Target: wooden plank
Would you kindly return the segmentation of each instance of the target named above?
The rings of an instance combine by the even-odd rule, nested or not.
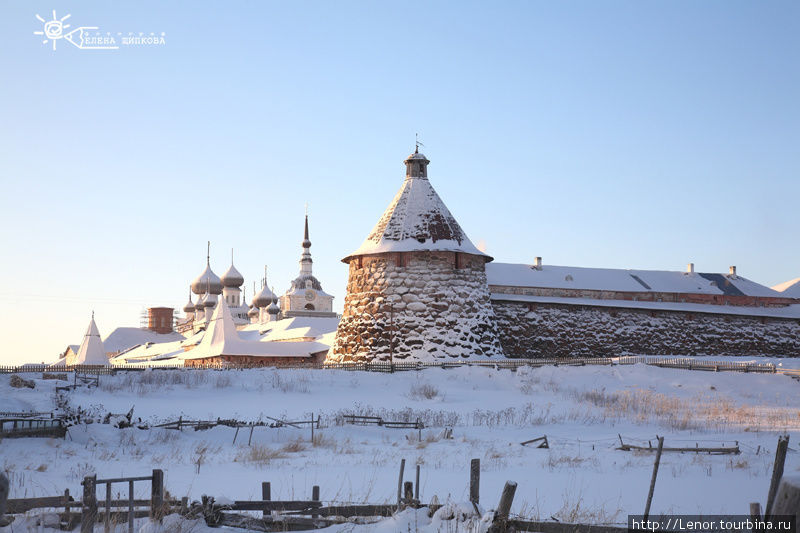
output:
[[[544,533],[628,533],[627,527],[620,527],[566,523],[513,520],[509,520],[507,525],[517,531],[526,531]]]
[[[689,452],[698,453],[700,452],[714,454],[737,454],[741,453],[739,447],[733,447],[663,447],[662,452]],[[623,444],[617,449],[623,451],[634,451],[657,452],[656,448],[638,446],[626,444]]]
[[[307,501],[278,501],[269,501],[257,500],[255,501],[235,501],[231,506],[217,506],[221,508],[230,508],[231,510],[246,511],[303,511],[321,508],[321,502]]]
[[[396,509],[396,505],[345,505],[341,506],[332,506],[322,507],[316,510],[316,513],[322,516],[362,517],[368,517],[372,516],[381,517],[385,517],[392,516]]]
[[[648,519],[652,500],[658,471],[664,443],[664,436],[658,438],[658,447],[655,459],[646,505],[643,517],[646,522]]]
[[[66,502],[64,496],[56,496],[54,497],[39,497],[35,498],[7,499],[7,505],[6,514],[21,514],[33,509],[64,507]]]
[[[480,458],[471,459],[470,468],[469,500],[476,505],[479,503],[480,469]]]
[[[789,435],[779,436],[775,457],[772,476],[766,505],[764,514],[767,519],[772,515],[772,507],[778,488],[781,479],[783,475],[785,460],[788,447]]]

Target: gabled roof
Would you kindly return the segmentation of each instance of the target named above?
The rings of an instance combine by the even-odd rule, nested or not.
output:
[[[782,294],[781,296],[792,298],[800,298],[800,278],[795,278],[795,279],[782,283],[772,287],[772,289]]]
[[[368,237],[358,249],[342,260],[347,264],[352,257],[367,254],[414,251],[453,251],[483,256],[490,262],[492,258],[478,250],[467,237],[460,226],[429,182],[427,176],[407,175],[402,186]],[[427,160],[423,154],[414,154],[407,160],[418,159]]]
[[[119,327],[114,330],[104,339],[103,343],[106,350],[111,353],[120,352],[127,350],[138,345],[149,343],[161,343],[175,341],[182,341],[185,337],[179,333],[173,332],[161,334],[151,330],[132,327]]]
[[[73,364],[78,365],[103,365],[107,366],[109,364],[99,332],[93,317],[92,317],[86,333],[77,353],[75,360]]]
[[[492,263],[487,265],[486,271],[488,284],[494,286],[510,286],[629,292],[661,292],[724,295],[722,294],[770,297],[780,297],[784,295],[743,277],[720,274],[712,274],[693,272],[596,268],[544,265],[537,269],[525,264]]]

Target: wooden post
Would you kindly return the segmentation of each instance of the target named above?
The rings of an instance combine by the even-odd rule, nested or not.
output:
[[[254,426],[251,422],[250,432],[248,442],[248,446],[251,446],[251,442],[254,428]]]
[[[756,502],[752,502],[750,505],[750,518],[754,521],[760,521],[761,517],[761,510],[760,503]]]
[[[414,495],[414,499],[418,502],[420,501],[420,471],[421,465],[417,463],[416,468],[415,484],[414,487],[415,491]]]
[[[106,481],[106,496],[105,503],[106,507],[104,517],[104,533],[110,533],[111,521],[111,483]]]
[[[317,502],[321,501],[320,500],[320,488],[317,484],[312,487],[312,501]],[[317,518],[319,515],[316,513],[312,513],[312,518]],[[313,420],[313,416],[312,414],[312,418]],[[312,427],[313,429],[313,424]]]
[[[71,524],[70,506],[70,496],[69,489],[65,489],[64,495],[65,509],[64,516],[62,521],[66,523]],[[0,508],[0,518],[4,510],[4,509]]]
[[[413,501],[413,482],[409,481],[404,482],[403,491],[403,498],[405,505],[410,505]]]
[[[271,501],[271,487],[270,482],[262,482],[262,501]],[[262,510],[262,518],[267,516],[271,513],[266,510]]]
[[[188,497],[185,496],[181,498],[180,516],[186,516],[188,513],[189,506],[188,505]]]
[[[151,505],[150,516],[151,520],[156,520],[160,521],[162,517],[164,489],[163,484],[163,471],[159,469],[154,469],[152,472],[151,497]]]
[[[508,519],[513,501],[515,493],[517,487],[517,483],[512,481],[507,481],[504,487],[498,507],[496,516],[498,516],[503,519]]]
[[[133,533],[134,529],[134,481],[129,479],[128,486],[128,515],[127,519],[128,525],[128,533]]]
[[[400,510],[402,490],[403,476],[405,464],[405,459],[401,459],[399,476],[397,492],[397,507],[398,511]]]
[[[314,436],[314,414],[312,411],[311,416],[311,443],[313,447],[315,445]]]
[[[648,519],[655,486],[664,441],[664,437],[658,437],[658,446],[651,479],[650,486],[643,518],[646,522]]]
[[[800,518],[800,479],[796,478],[786,478],[782,479],[773,504],[773,511],[771,516],[788,515],[793,515],[796,519]]]
[[[469,498],[472,503],[479,504],[480,469],[480,458],[475,458],[471,460],[470,467],[470,475]]]
[[[764,514],[766,520],[772,515],[772,507],[784,469],[785,460],[788,446],[789,438],[788,434],[779,437],[777,446],[773,471]]]
[[[96,481],[96,476],[86,476],[82,482],[83,488],[81,527],[81,533],[93,533],[95,523],[97,519]]]

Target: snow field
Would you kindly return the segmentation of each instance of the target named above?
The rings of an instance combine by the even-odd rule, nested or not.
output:
[[[99,389],[81,389],[69,394],[69,404],[98,414],[127,412],[134,405],[134,416],[153,424],[170,420],[232,418],[251,422],[268,417],[307,420],[312,412],[323,419],[312,443],[309,429],[255,427],[248,447],[249,430],[241,429],[234,444],[234,429],[220,426],[206,431],[120,428],[99,424],[74,426],[65,440],[9,439],[1,443],[0,464],[12,481],[12,497],[80,493],[80,479],[95,472],[101,476],[143,475],[153,468],[164,469],[166,487],[173,496],[197,499],[203,494],[230,499],[260,499],[260,482],[271,481],[273,499],[302,499],[310,497],[312,485],[320,485],[322,499],[329,502],[394,502],[400,458],[406,458],[406,480],[413,480],[414,465],[421,464],[421,500],[467,501],[470,458],[481,458],[481,505],[493,509],[506,479],[519,482],[512,513],[531,519],[624,523],[627,514],[642,512],[652,469],[653,454],[617,451],[620,433],[626,443],[645,444],[663,434],[667,446],[712,446],[740,444],[741,455],[663,454],[652,513],[746,513],[750,501],[765,501],[778,433],[791,433],[790,448],[796,451],[800,432],[800,383],[782,375],[693,372],[636,365],[524,368],[516,372],[483,368],[431,369],[390,374],[321,370],[266,369],[238,371],[155,370],[102,376]],[[0,411],[52,410],[55,382],[36,379],[37,389],[10,389],[7,376],[0,376]],[[387,420],[420,420],[426,425],[420,441],[418,431],[344,425],[343,414],[377,415]],[[520,442],[547,434],[551,449],[523,447]],[[800,454],[790,450],[785,473],[800,473]],[[453,439],[443,439],[445,427],[453,427]]]

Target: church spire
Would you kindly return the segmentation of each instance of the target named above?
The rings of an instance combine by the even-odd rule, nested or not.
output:
[[[312,262],[310,251],[311,243],[309,239],[308,216],[306,213],[305,217],[304,234],[304,238],[302,242],[303,251],[301,256],[300,265],[301,269],[300,270],[301,276],[308,275],[308,276],[312,275]]]

